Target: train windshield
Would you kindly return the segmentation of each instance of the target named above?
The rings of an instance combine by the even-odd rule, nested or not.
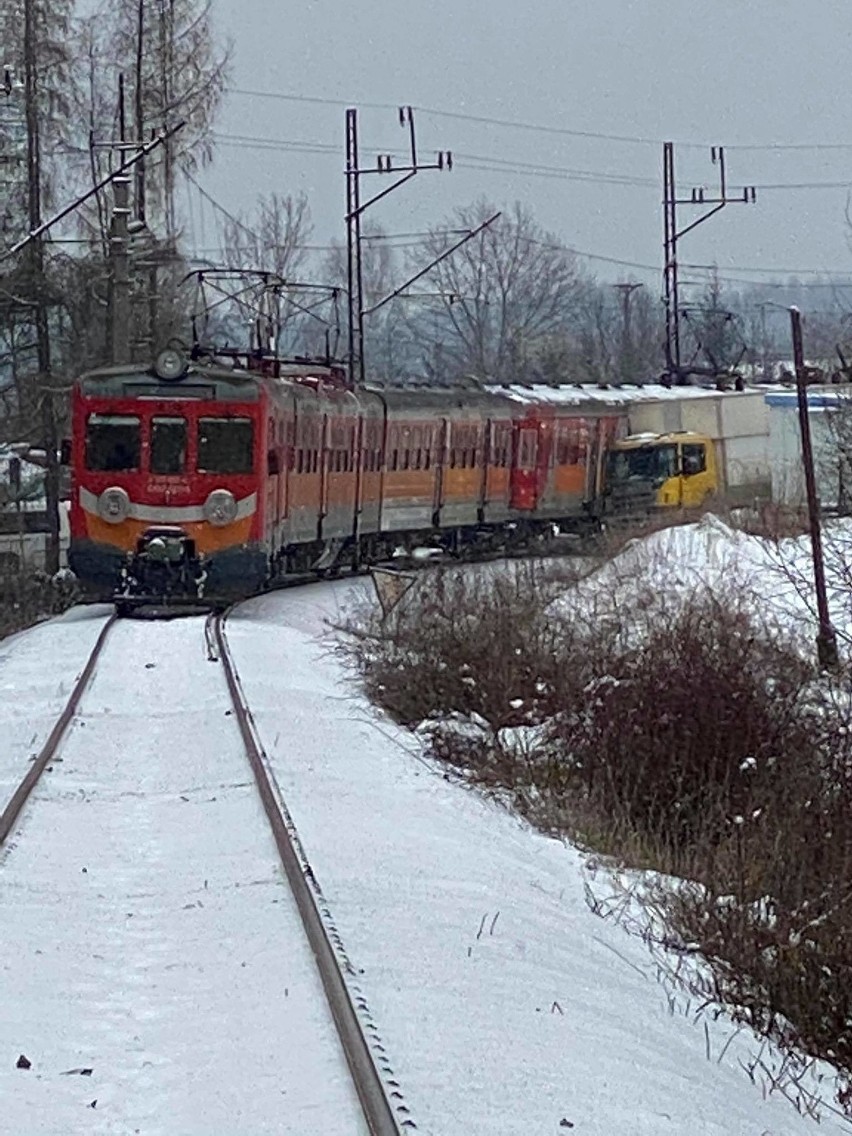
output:
[[[252,473],[254,464],[254,424],[250,418],[213,418],[205,417],[198,420],[198,452],[197,467],[199,472],[227,474]]]
[[[630,449],[620,450],[610,453],[607,464],[610,483],[621,483],[639,480],[659,484],[678,473],[677,446],[668,444],[653,446],[641,446]]]
[[[184,473],[187,448],[187,421],[182,417],[154,417],[151,422],[150,472],[164,476]]]
[[[97,471],[131,471],[140,469],[141,426],[139,417],[124,415],[90,414],[87,422],[85,444],[87,469]]]

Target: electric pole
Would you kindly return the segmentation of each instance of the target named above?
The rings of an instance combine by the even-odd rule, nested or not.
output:
[[[418,156],[413,107],[409,106],[399,107],[399,123],[404,128],[408,127],[409,141],[409,161],[407,165],[395,166],[390,154],[379,154],[375,168],[361,169],[359,162],[358,112],[355,107],[346,109],[346,196],[348,323],[349,344],[348,361],[350,383],[363,387],[365,380],[364,335],[364,307],[361,216],[373,205],[409,181],[420,172],[426,170],[451,170],[453,162],[451,151],[439,151],[434,162],[422,163]],[[361,201],[361,180],[367,175],[401,175],[392,183],[365,201]]]
[[[733,203],[751,204],[756,202],[756,190],[754,186],[745,186],[739,194],[731,197],[728,193],[725,152],[723,147],[711,147],[711,161],[719,168],[719,190],[717,196],[709,196],[704,187],[693,187],[689,198],[678,198],[676,185],[674,143],[663,143],[663,191],[664,241],[664,297],[666,312],[666,372],[669,379],[679,385],[687,383],[689,371],[683,367],[681,358],[680,327],[681,310],[679,299],[678,262],[678,243],[681,238],[722,210],[727,205]],[[682,205],[698,206],[711,205],[710,209],[683,228],[678,230],[677,208]]]
[[[621,382],[627,382],[631,376],[633,368],[633,358],[631,328],[631,299],[633,292],[644,286],[638,282],[620,282],[613,285],[620,294],[622,307],[622,330],[621,337],[620,360]]]
[[[830,619],[825,574],[820,521],[820,509],[816,483],[807,394],[808,379],[804,356],[800,313],[797,307],[791,307],[790,312],[794,359],[796,374],[797,397],[806,492],[810,529],[815,589],[818,614],[818,633],[816,639],[818,662],[825,669],[837,669],[839,662],[836,634]]]
[[[113,178],[114,205],[110,228],[110,257],[112,264],[111,315],[111,331],[112,361],[116,364],[125,364],[131,361],[130,336],[131,313],[129,248],[130,188],[130,177],[127,172]],[[119,139],[118,148],[123,159],[127,148],[124,88],[124,76],[119,74]]]
[[[47,531],[45,569],[52,576],[59,570],[59,546],[60,542],[59,503],[60,476],[58,446],[58,434],[51,385],[51,355],[47,299],[44,275],[44,252],[42,239],[40,235],[31,242],[28,253],[29,273],[34,296],[34,315],[38,374],[37,383],[42,437],[46,455],[45,482],[45,496]],[[28,217],[31,233],[41,228],[41,166],[38,50],[36,26],[35,0],[24,0],[24,95],[27,141]]]

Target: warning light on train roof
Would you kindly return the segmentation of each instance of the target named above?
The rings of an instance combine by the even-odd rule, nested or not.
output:
[[[157,355],[154,365],[154,371],[159,378],[166,382],[174,382],[180,379],[185,375],[188,365],[187,360],[179,350],[170,347],[163,350]]]

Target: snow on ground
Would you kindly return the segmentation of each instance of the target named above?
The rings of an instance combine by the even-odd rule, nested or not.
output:
[[[251,600],[228,620],[228,635],[255,718],[307,851],[350,955],[418,1129],[434,1136],[526,1136],[573,1130],[580,1136],[663,1136],[723,1136],[801,1136],[818,1128],[744,1071],[762,1043],[729,1023],[673,1014],[644,945],[591,913],[584,897],[583,857],[575,850],[539,834],[424,764],[415,738],[390,724],[361,698],[329,646],[324,623],[366,585],[337,583]],[[825,1133],[850,1131],[836,1115],[828,1115],[818,1129]]]
[[[308,946],[286,887],[228,703],[222,669],[206,660],[202,619],[163,623],[121,622],[113,629],[82,707],[54,765],[24,813],[0,866],[0,1132],[24,1136],[140,1133],[151,1136],[363,1135],[362,1123],[352,1116],[353,1095]],[[48,712],[56,712],[103,619],[79,612],[6,641],[0,646],[1,729],[17,743],[0,751],[3,787],[20,775],[29,741],[27,732],[46,733]],[[20,1053],[33,1063],[28,1070],[15,1068]]]
[[[793,537],[774,542],[733,528],[713,514],[706,514],[699,522],[666,528],[630,542],[620,554],[593,573],[573,592],[553,602],[555,611],[598,613],[617,596],[622,614],[629,598],[663,604],[677,597],[685,599],[706,588],[721,596],[727,587],[740,596],[753,593],[764,598],[763,614],[798,640],[803,649],[812,651],[817,628],[810,535]],[[852,637],[852,608],[849,597],[852,580],[852,523],[846,518],[823,525],[826,576],[831,619],[840,636]]]

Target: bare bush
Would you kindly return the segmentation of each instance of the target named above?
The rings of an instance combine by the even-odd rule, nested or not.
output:
[[[537,562],[520,562],[503,571],[484,567],[466,572],[440,568],[424,572],[414,588],[386,619],[375,608],[355,615],[343,627],[342,649],[362,678],[368,695],[402,724],[414,727],[425,720],[454,714],[479,716],[492,730],[542,720],[555,709],[553,700],[558,681],[559,633],[546,613],[549,600],[559,587]]]
[[[2,572],[0,576],[0,638],[25,628],[51,615],[58,614],[71,606],[75,599],[75,592],[69,584],[60,578],[52,578],[41,572]]]
[[[730,596],[724,603],[705,590],[668,613],[657,608],[641,635],[603,644],[579,704],[566,707],[552,720],[551,735],[559,742],[571,771],[571,789],[593,804],[595,813],[620,817],[646,838],[658,840],[676,856],[703,839],[718,839],[731,815],[746,812],[760,793],[764,779],[775,777],[787,754],[796,754],[807,738],[802,709],[810,673],[799,657]]]

